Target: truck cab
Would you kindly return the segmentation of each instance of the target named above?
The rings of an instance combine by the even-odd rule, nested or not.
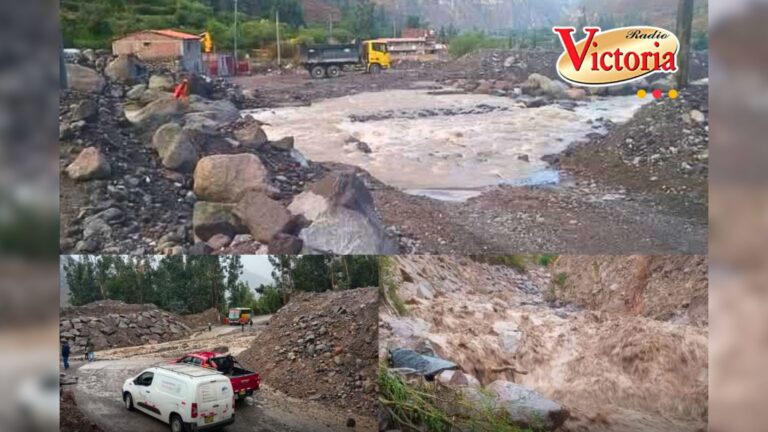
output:
[[[377,73],[384,69],[389,69],[391,64],[390,56],[388,52],[386,41],[378,39],[373,40],[367,40],[363,42],[363,56],[367,72]]]

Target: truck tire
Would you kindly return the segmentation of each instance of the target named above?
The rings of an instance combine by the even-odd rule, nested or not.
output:
[[[330,78],[335,78],[341,75],[341,68],[337,65],[331,65],[326,68],[326,75]]]
[[[369,69],[371,74],[379,74],[381,71],[382,70],[380,65],[375,63],[371,65]]]
[[[321,79],[325,77],[326,71],[324,67],[320,65],[314,65],[310,70],[311,77],[315,79]]]

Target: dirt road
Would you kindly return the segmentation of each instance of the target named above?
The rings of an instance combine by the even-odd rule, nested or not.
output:
[[[244,332],[238,327],[220,326],[213,328],[211,332],[200,332],[187,339],[159,344],[102,351],[96,353],[97,361],[91,363],[73,362],[70,374],[78,377],[79,382],[73,389],[80,410],[89,419],[105,430],[120,432],[147,431],[167,431],[167,425],[139,412],[128,412],[124,407],[120,398],[122,384],[127,379],[136,375],[142,370],[153,365],[166,362],[185,352],[215,348],[225,346],[235,355],[248,347],[267,318],[261,317],[254,322],[254,328],[246,327]],[[226,429],[231,432],[303,431],[318,432],[335,432],[341,430],[373,431],[376,427],[372,420],[332,410],[318,403],[288,397],[269,387],[269,383],[263,383],[261,389],[254,394],[252,400],[239,401],[236,407],[237,421]],[[350,416],[356,420],[356,428],[346,428],[347,420]]]

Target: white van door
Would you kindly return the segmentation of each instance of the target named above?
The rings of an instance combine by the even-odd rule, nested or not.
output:
[[[198,408],[198,425],[203,426],[220,422],[227,420],[231,417],[234,411],[232,385],[228,378],[224,378],[201,383],[198,386],[197,398]]]
[[[152,397],[153,385],[155,382],[155,374],[152,372],[144,372],[138,379],[136,385],[137,392],[135,405],[140,409],[147,413],[156,417],[160,415],[160,412],[155,403]]]

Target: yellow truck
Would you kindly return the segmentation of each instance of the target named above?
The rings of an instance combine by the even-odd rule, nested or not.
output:
[[[304,47],[301,54],[301,65],[306,68],[312,78],[319,79],[327,77],[334,78],[339,76],[345,66],[363,66],[368,73],[378,73],[390,67],[391,63],[386,42],[379,40],[366,40],[359,44],[317,44]]]

